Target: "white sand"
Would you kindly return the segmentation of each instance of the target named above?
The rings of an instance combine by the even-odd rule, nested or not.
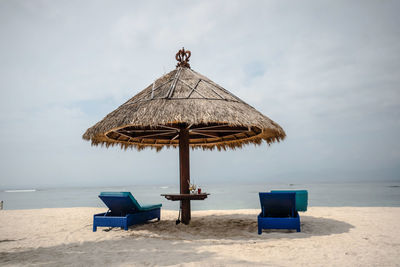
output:
[[[106,210],[95,208],[77,208],[22,210],[0,210],[0,266],[21,265],[57,266],[62,265],[85,266],[98,264],[106,266],[111,265],[123,266],[127,265],[196,266],[258,266],[400,266],[400,208],[379,207],[367,208],[344,207],[336,208],[313,207],[301,215],[302,232],[284,231],[264,231],[262,235],[257,235],[257,219],[258,210],[202,211],[192,212],[192,221],[190,225],[174,225],[178,212],[162,210],[162,221],[138,226],[133,226],[127,231],[115,228],[107,232],[101,226],[96,233],[92,232],[92,215]]]

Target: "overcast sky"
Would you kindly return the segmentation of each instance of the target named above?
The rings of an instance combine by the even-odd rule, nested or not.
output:
[[[165,73],[175,69],[175,54],[182,46],[192,51],[191,67],[227,89],[281,125],[287,133],[285,142],[224,152],[191,151],[191,175],[196,184],[240,182],[273,182],[292,183],[365,180],[400,180],[400,28],[400,1],[111,1],[31,1],[1,0],[0,5],[0,188],[38,188],[43,187],[154,184],[178,184],[178,149],[133,151],[122,151],[117,148],[93,147],[81,137],[85,130]]]

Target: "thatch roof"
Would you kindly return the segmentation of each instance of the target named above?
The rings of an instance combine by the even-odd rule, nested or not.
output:
[[[82,138],[92,141],[92,145],[120,145],[125,148],[132,147],[139,149],[147,147],[152,147],[158,150],[165,146],[179,146],[179,130],[183,127],[189,129],[190,135],[189,145],[194,148],[214,149],[236,148],[248,143],[261,144],[264,139],[268,144],[285,139],[285,132],[279,125],[228,91],[204,76],[187,67],[178,66],[176,69],[164,75],[135,96],[130,99],[86,131]]]

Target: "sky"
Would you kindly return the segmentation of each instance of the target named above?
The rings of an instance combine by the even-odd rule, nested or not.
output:
[[[191,151],[191,178],[197,184],[222,183],[286,183],[368,181],[400,181],[400,28],[400,1],[142,1],[37,1],[0,0],[0,188],[28,188],[157,184],[178,185],[178,149],[136,151],[92,146],[81,138],[84,132],[110,112],[146,87],[159,77],[175,68],[175,53],[183,47],[193,52],[190,61],[192,69],[210,78],[282,126],[288,136],[283,142],[222,152],[197,150]]]

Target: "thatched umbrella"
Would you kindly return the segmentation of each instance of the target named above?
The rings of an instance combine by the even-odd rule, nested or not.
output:
[[[178,62],[176,69],[164,75],[155,81],[142,91],[130,99],[86,131],[82,138],[86,140],[91,140],[92,145],[120,146],[125,149],[131,147],[141,150],[147,147],[154,148],[158,151],[165,147],[179,147],[180,171],[180,194],[175,199],[181,200],[182,222],[188,224],[190,220],[190,208],[189,185],[190,181],[189,158],[189,148],[215,149],[222,150],[240,148],[246,144],[261,144],[263,140],[268,144],[285,139],[285,132],[279,125],[228,91],[204,76],[191,69],[188,63],[191,53],[182,49],[175,55]]]

